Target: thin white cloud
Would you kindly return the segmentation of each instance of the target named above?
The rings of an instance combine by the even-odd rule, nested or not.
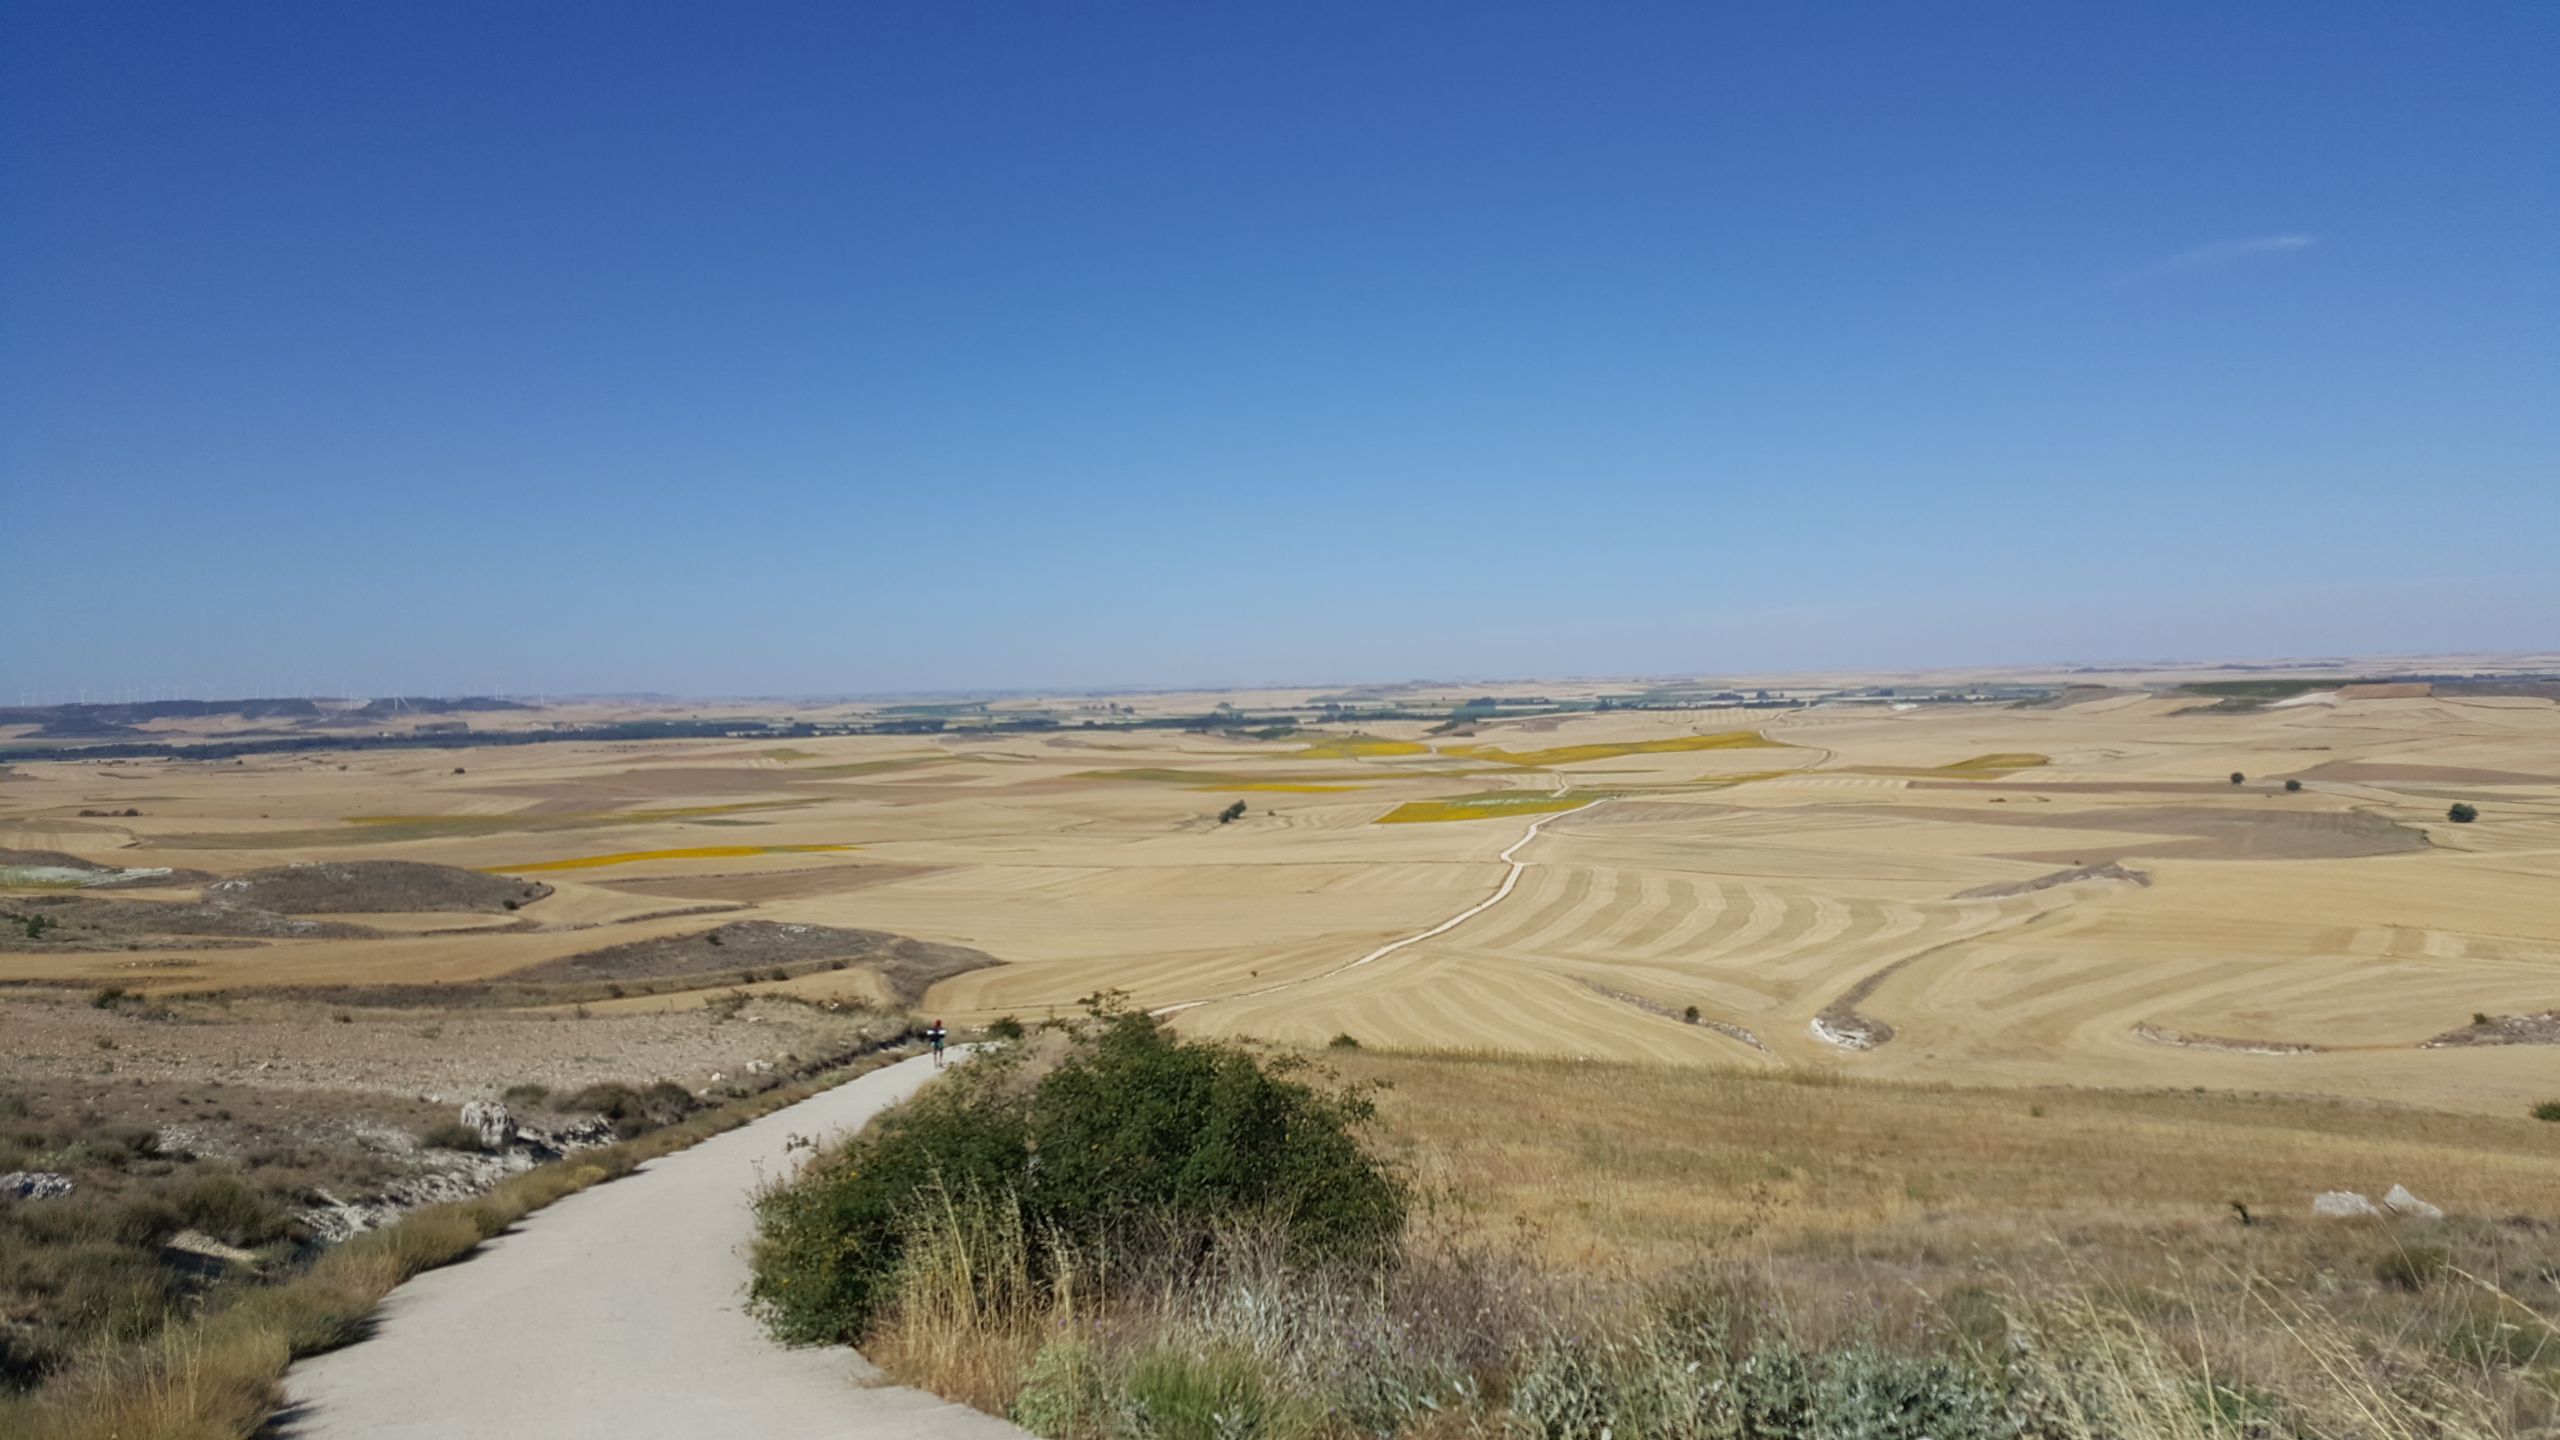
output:
[[[2254,257],[2297,252],[2311,248],[2318,243],[2318,236],[2295,233],[2262,236],[2220,241],[2176,254],[2143,266],[2111,281],[2107,288],[2118,288],[2182,271],[2219,266]]]

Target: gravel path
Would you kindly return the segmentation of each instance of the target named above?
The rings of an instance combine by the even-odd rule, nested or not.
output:
[[[752,1187],[788,1169],[791,1136],[825,1137],[857,1128],[933,1076],[929,1056],[884,1068],[538,1212],[469,1261],[422,1275],[391,1294],[372,1339],[296,1365],[287,1377],[288,1407],[272,1431],[278,1440],[400,1440],[404,1437],[551,1440],[580,1434],[654,1440],[917,1437],[921,1440],[987,1440],[1025,1435],[1007,1423],[913,1390],[876,1384],[876,1372],[849,1349],[785,1350],[742,1311]]]

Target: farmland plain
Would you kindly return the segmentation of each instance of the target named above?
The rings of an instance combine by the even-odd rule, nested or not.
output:
[[[2357,1097],[2511,1116],[2551,1092],[2556,1052],[2529,1026],[2474,1025],[2560,1009],[2560,704],[2539,695],[2343,691],[2317,678],[2234,701],[2160,675],[2054,684],[2046,699],[1687,704],[1557,711],[1489,706],[1454,723],[1330,712],[1290,728],[1063,726],[1045,730],[711,738],[16,763],[0,782],[0,876],[7,909],[77,916],[99,900],[26,857],[50,854],[127,871],[115,901],[192,905],[210,878],[312,862],[389,858],[540,880],[552,893],[515,911],[331,913],[339,931],[207,940],[133,931],[7,941],[0,981],[165,995],[489,984],[615,946],[688,943],[743,920],[860,931],[979,951],[996,961],[934,981],[922,1004],[957,1024],[1062,1013],[1110,988],[1196,1032],[1316,1046],[1345,1033],[1373,1046],[1819,1071],[1969,1084],[2204,1089]],[[700,1007],[705,985],[821,1001],[884,1003],[871,969],[739,964],[694,986],[653,984],[559,998],[603,1014]],[[1110,716],[1311,706],[1309,691],[1078,702]],[[1508,881],[1502,900],[1430,939],[1352,963],[1480,905]]]

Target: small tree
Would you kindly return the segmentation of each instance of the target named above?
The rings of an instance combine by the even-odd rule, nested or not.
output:
[[[2475,807],[2467,803],[2457,802],[2450,807],[2446,816],[2451,823],[2467,824],[2476,820],[2478,813]]]
[[[2235,771],[2230,774],[2230,783],[2235,786],[2243,785],[2246,777],[2243,772]]]
[[[1230,823],[1244,816],[1248,808],[1246,802],[1239,800],[1220,812],[1218,817],[1221,824]]]
[[[2284,788],[2287,793],[2298,793],[2303,789],[2300,779],[2288,778],[2284,783]]]
[[[1693,1025],[1699,1024],[1702,1018],[1700,1008],[1695,1005],[1688,1005],[1683,1012],[1683,1018],[1686,1023]]]

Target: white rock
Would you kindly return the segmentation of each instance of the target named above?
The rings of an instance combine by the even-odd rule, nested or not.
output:
[[[2401,1185],[2395,1184],[2386,1195],[2382,1204],[2395,1215],[2428,1219],[2442,1219],[2445,1212],[2439,1207],[2418,1197]]]
[[[493,1101],[472,1101],[461,1107],[460,1119],[463,1125],[476,1131],[484,1148],[495,1151],[504,1149],[516,1139],[518,1126],[509,1108],[502,1103]]]
[[[51,1172],[12,1171],[0,1175],[0,1196],[23,1200],[57,1198],[74,1192],[74,1183],[68,1176]]]
[[[2375,1218],[2385,1213],[2369,1199],[2360,1193],[2349,1191],[2329,1191],[2315,1196],[2312,1205],[2315,1216],[2326,1218]]]
[[[186,1228],[163,1242],[163,1248],[222,1266],[255,1266],[259,1258],[254,1252],[232,1246],[200,1231]]]

